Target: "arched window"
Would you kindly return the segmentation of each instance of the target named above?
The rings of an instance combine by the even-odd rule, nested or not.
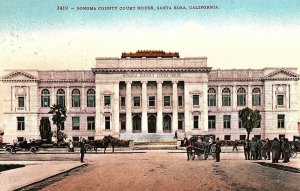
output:
[[[93,89],[88,89],[87,92],[87,107],[95,107],[95,90]]]
[[[237,91],[237,106],[245,106],[246,104],[246,90],[243,88],[239,88]]]
[[[171,117],[169,115],[165,115],[163,118],[163,128],[164,132],[170,132],[171,130]]]
[[[209,88],[208,91],[208,106],[216,106],[216,90],[213,88]]]
[[[222,91],[222,106],[231,106],[231,92],[229,88],[224,88]]]
[[[141,117],[139,115],[135,115],[133,118],[132,123],[133,128],[133,132],[140,132],[141,130]]]
[[[255,106],[260,106],[261,104],[261,92],[259,88],[254,88],[252,92],[252,105]]]
[[[65,91],[63,89],[59,89],[57,92],[56,101],[57,101],[57,105],[59,105],[65,107]]]
[[[50,107],[50,93],[48,89],[43,89],[41,93],[41,107]]]
[[[74,89],[72,92],[72,107],[80,107],[80,91],[78,89]]]

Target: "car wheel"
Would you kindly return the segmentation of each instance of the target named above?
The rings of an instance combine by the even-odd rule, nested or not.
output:
[[[36,152],[36,148],[34,147],[32,147],[28,150],[33,154],[37,153]]]
[[[9,147],[4,150],[7,152],[5,153],[10,154],[14,153],[14,149],[11,147]]]

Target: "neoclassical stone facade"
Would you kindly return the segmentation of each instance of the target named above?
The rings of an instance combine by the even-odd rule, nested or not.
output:
[[[222,139],[245,139],[246,132],[238,118],[238,111],[247,106],[261,111],[262,119],[260,127],[254,129],[252,135],[262,138],[272,138],[284,135],[289,138],[299,134],[297,117],[298,113],[297,88],[299,77],[297,73],[297,68],[266,68],[258,70],[213,70],[207,66],[207,58],[202,57],[180,58],[178,53],[166,53],[159,51],[140,51],[136,53],[123,53],[121,58],[96,58],[96,67],[86,71],[80,71],[66,70],[62,71],[30,70],[23,70],[7,71],[1,80],[4,89],[3,104],[3,114],[4,141],[9,142],[18,138],[36,139],[40,138],[39,126],[42,121],[51,121],[51,116],[48,112],[51,104],[60,104],[66,106],[67,112],[67,118],[62,129],[68,135],[68,139],[78,140],[80,136],[89,139],[97,139],[107,135],[111,135],[124,139],[130,139],[138,141],[161,141],[174,140],[175,130],[180,138],[193,135],[213,134]],[[55,126],[51,125],[54,131]]]

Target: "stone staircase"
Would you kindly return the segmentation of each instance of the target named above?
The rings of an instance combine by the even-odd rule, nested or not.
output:
[[[132,140],[136,142],[165,142],[176,141],[174,138],[174,133],[121,133],[120,135],[120,139],[123,140]]]

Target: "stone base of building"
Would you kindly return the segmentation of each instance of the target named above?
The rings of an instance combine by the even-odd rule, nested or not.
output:
[[[174,141],[178,140],[174,138],[174,133],[120,133],[119,138],[122,140],[132,140],[136,142],[164,142],[170,141]]]

